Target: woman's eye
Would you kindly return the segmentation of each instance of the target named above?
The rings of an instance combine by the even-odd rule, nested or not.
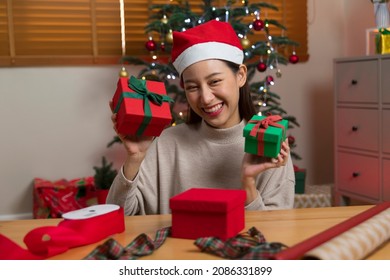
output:
[[[190,86],[186,86],[185,90],[186,88],[186,91],[192,91],[196,90],[197,87],[194,85]]]
[[[211,84],[214,85],[218,84],[221,80],[217,79],[219,80],[213,80],[212,79]]]

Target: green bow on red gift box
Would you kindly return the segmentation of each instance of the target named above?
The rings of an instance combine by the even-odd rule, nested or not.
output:
[[[146,80],[140,80],[131,75],[129,82],[127,86],[135,92],[122,92],[113,112],[117,113],[119,110],[124,98],[128,98],[143,99],[144,118],[141,124],[136,133],[138,136],[142,135],[145,129],[146,129],[152,118],[152,114],[150,106],[150,102],[156,105],[161,106],[165,102],[175,102],[171,97],[152,92],[148,90],[146,84]]]

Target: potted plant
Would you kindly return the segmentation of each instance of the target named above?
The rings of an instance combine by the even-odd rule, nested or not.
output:
[[[109,190],[113,181],[117,174],[117,171],[113,168],[113,164],[111,161],[109,164],[104,156],[102,158],[102,165],[100,166],[94,166],[93,169],[95,170],[94,181],[97,192],[97,199],[99,204],[103,204],[106,202],[106,198]]]

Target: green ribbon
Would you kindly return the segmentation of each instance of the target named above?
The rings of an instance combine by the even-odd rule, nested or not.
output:
[[[150,106],[150,102],[156,105],[161,106],[165,102],[173,102],[174,100],[170,97],[166,95],[163,95],[149,91],[146,86],[146,80],[140,80],[131,75],[128,83],[129,88],[135,92],[122,92],[122,93],[118,101],[114,110],[114,113],[117,113],[119,110],[124,98],[128,98],[143,99],[144,117],[142,122],[136,133],[138,136],[142,135],[144,131],[150,122],[152,118],[152,114]]]
[[[379,30],[379,34],[380,33],[383,35],[389,35],[390,34],[390,30],[389,30],[385,28],[380,28]]]

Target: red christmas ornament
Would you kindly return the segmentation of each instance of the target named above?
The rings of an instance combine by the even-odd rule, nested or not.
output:
[[[267,67],[267,64],[261,61],[262,62],[259,62],[257,66],[257,70],[260,72],[262,72],[266,71]]]
[[[157,46],[156,47],[156,42],[153,40],[152,39],[148,40],[145,44],[145,48],[149,51],[155,51]]]
[[[264,27],[264,21],[263,21],[259,19],[255,19],[253,22],[253,29],[257,31],[259,31],[263,29]]]
[[[273,85],[274,83],[274,78],[272,76],[268,75],[267,77],[266,75],[266,83],[269,85]]]
[[[286,138],[288,138],[288,142],[291,146],[292,145],[295,143],[295,137],[290,135]]]
[[[163,41],[160,45],[161,52],[162,50],[164,53],[165,49],[165,44]]]
[[[290,55],[289,59],[290,63],[295,64],[299,62],[299,59],[298,54],[297,56],[294,52],[292,55]]]

